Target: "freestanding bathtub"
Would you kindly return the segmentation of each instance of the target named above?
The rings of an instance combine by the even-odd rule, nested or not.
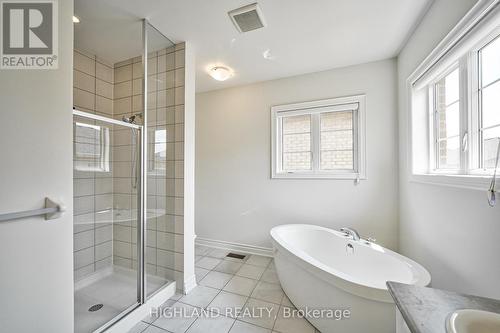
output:
[[[271,230],[276,268],[283,290],[297,309],[308,310],[304,312],[308,320],[323,333],[392,333],[396,331],[396,308],[386,288],[386,281],[392,281],[423,286],[427,286],[431,279],[427,270],[414,261],[378,245],[363,240],[355,241],[341,232],[319,226],[299,224],[277,226]],[[326,316],[328,308],[341,314],[340,310],[348,310],[349,316],[344,315]]]

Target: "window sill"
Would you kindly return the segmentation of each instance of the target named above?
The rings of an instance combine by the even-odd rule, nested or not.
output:
[[[486,175],[470,175],[428,174],[411,174],[410,177],[410,182],[444,186],[474,190],[487,191],[490,185],[491,180],[492,176]]]
[[[276,179],[319,179],[354,180],[358,179],[361,180],[367,180],[366,175],[361,175],[356,173],[334,174],[309,173],[303,173],[297,172],[295,173],[273,173],[271,178]]]

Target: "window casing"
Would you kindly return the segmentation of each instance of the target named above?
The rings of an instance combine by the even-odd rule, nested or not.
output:
[[[408,79],[410,110],[410,161],[411,169],[410,180],[453,186],[481,189],[487,186],[489,177],[493,174],[497,147],[500,140],[500,27],[500,7],[492,10],[486,4],[478,5],[452,31],[414,73]]]
[[[364,127],[365,95],[277,106],[272,108],[272,178],[323,178],[346,179],[365,179]]]

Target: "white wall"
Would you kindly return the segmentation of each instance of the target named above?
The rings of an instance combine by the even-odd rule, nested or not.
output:
[[[343,226],[355,227],[363,234],[375,237],[383,244],[394,249],[397,245],[397,168],[396,63],[394,59],[260,83],[239,87],[198,94],[196,104],[196,233],[200,237],[266,247],[270,247],[269,231],[273,226],[290,223],[308,223],[326,226],[337,229]],[[349,180],[313,180],[271,179],[270,109],[274,105],[352,95],[367,94],[367,180],[356,186]]]
[[[67,211],[62,218],[46,222],[41,216],[0,223],[0,332],[14,332],[67,333],[73,331],[73,236],[72,213],[72,95],[73,1],[59,1],[59,70],[0,70],[0,114],[2,118],[2,128],[0,132],[0,213],[39,208],[43,207],[43,198],[47,196],[62,200],[67,205]]]
[[[437,0],[433,5],[416,31],[398,58],[400,161],[400,251],[424,265],[431,273],[433,280],[433,286],[446,289],[492,297],[500,298],[500,266],[498,256],[500,252],[500,207],[489,208],[486,199],[486,191],[467,190],[412,183],[408,181],[407,149],[408,117],[406,89],[406,80],[410,74],[474,4],[476,0]]]

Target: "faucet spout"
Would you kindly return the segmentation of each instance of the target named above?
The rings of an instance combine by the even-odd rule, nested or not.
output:
[[[349,236],[355,241],[359,241],[361,238],[359,234],[355,229],[346,227],[344,227],[339,230],[347,235],[345,236]]]

